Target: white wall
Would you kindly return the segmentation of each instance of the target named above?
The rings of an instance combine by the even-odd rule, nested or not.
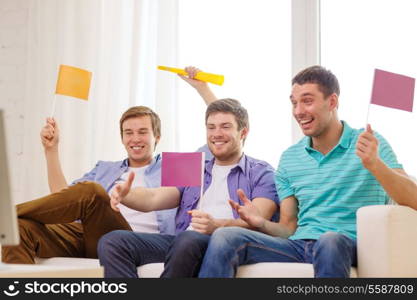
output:
[[[69,183],[91,169],[97,160],[121,160],[127,157],[121,142],[118,125],[121,114],[128,108],[135,105],[146,105],[156,110],[163,121],[163,137],[157,151],[168,151],[174,143],[175,117],[171,108],[175,103],[175,76],[162,76],[156,71],[157,61],[164,57],[166,65],[175,65],[174,37],[175,27],[175,0],[65,0],[0,0],[0,107],[6,111],[6,125],[10,158],[13,196],[16,203],[27,201],[49,193],[44,155],[39,136],[46,117],[51,115],[58,65],[65,64],[87,69],[93,73],[89,102],[63,96],[57,96],[55,115],[60,125],[60,153],[63,170]]]
[[[27,62],[28,11],[29,5],[29,1],[21,0],[0,0],[0,109],[5,110],[6,118],[7,147],[11,169],[12,192],[14,199],[20,199],[24,188],[21,181],[24,172],[27,167],[23,167],[23,153],[27,151],[32,151],[37,145],[28,149],[23,149],[24,128],[23,124],[26,116],[24,112],[24,108],[25,86],[26,82],[25,78]]]
[[[233,98],[239,100],[248,111],[249,116],[250,130],[244,146],[245,154],[266,161],[276,168],[282,151],[291,145],[291,106],[288,98],[291,84],[291,1],[261,0],[256,1],[250,0],[179,0],[179,25],[178,60],[180,66],[194,64],[204,71],[225,75],[225,80],[222,86],[210,85],[218,98]],[[183,82],[179,82],[178,113],[179,151],[192,151],[202,145],[206,138],[204,118],[206,107],[198,94]],[[213,23],[213,15],[217,21]],[[191,27],[190,24],[199,24]]]

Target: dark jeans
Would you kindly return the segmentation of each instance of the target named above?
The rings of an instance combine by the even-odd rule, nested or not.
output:
[[[98,246],[98,256],[100,260],[100,264],[104,266],[106,278],[138,278],[137,267],[149,263],[160,263],[165,262],[165,269],[160,277],[197,277],[200,267],[210,236],[191,231],[186,231],[181,233],[176,236],[169,235],[140,233],[121,230],[117,230],[103,236],[100,240]]]
[[[163,272],[161,275],[162,278],[178,278],[197,277],[200,269],[201,264],[209,242],[210,235],[203,234],[193,231],[185,231],[178,234],[174,240],[168,252],[165,262],[165,267]]]
[[[104,274],[106,278],[138,278],[137,267],[149,263],[160,263],[165,261],[165,258],[171,244],[175,237],[172,235],[157,234],[141,233],[122,230],[116,230],[105,235],[99,240],[97,252],[101,264],[104,268]]]

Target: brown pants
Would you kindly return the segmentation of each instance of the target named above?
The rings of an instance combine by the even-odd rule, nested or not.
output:
[[[28,202],[17,205],[17,211],[20,236],[20,244],[16,246],[2,246],[2,261],[8,263],[34,264],[34,257],[48,258],[57,256],[97,258],[97,243],[101,236],[111,231],[120,229],[125,230],[131,230],[130,226],[121,214],[112,210],[110,206],[110,200],[108,195],[101,185],[93,182],[83,182],[66,188],[59,192]],[[80,219],[82,223],[73,222]]]

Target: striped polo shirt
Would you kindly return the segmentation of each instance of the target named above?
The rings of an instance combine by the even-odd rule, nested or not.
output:
[[[329,152],[325,155],[310,147],[311,143],[311,137],[305,137],[299,142],[289,148],[282,154],[275,178],[279,199],[283,200],[290,196],[294,196],[298,201],[298,226],[296,231],[289,239],[318,239],[324,232],[338,232],[356,240],[356,212],[361,206],[387,204],[389,197],[382,187],[375,178],[362,164],[360,159],[356,154],[356,144],[358,137],[363,130],[352,129],[346,122],[342,121],[343,127],[343,132],[338,144]],[[402,165],[398,163],[395,155],[390,145],[380,134],[374,133],[379,142],[379,156],[388,167],[402,169]]]

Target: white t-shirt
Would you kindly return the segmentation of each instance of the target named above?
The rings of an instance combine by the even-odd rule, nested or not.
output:
[[[225,166],[214,164],[212,171],[212,181],[210,185],[205,192],[202,198],[197,205],[197,209],[205,212],[209,214],[216,219],[234,219],[233,212],[228,200],[231,199],[229,193],[227,179],[230,170],[234,168],[237,164]],[[192,230],[191,224],[187,229]]]
[[[159,233],[159,226],[157,221],[157,217],[155,212],[142,212],[128,208],[128,207],[120,203],[118,206],[123,217],[127,220],[133,231],[137,232],[154,233]],[[127,171],[116,181],[115,185],[126,181],[129,173],[132,171],[136,174],[132,184],[132,188],[139,187],[145,187],[144,180],[145,175],[145,171],[148,166],[144,166],[146,167],[134,168],[129,167]],[[109,191],[110,196],[114,187]]]

